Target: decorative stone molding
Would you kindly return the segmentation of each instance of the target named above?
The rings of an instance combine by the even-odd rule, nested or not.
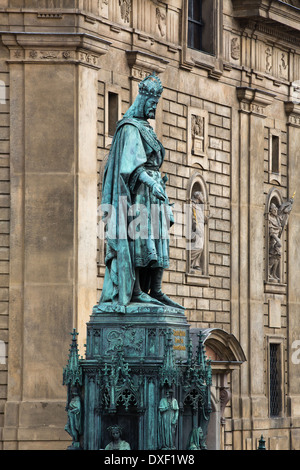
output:
[[[251,19],[267,25],[283,27],[284,30],[287,26],[288,27],[298,31],[300,30],[300,12],[298,8],[290,2],[289,3],[279,0],[270,2],[270,0],[233,0],[233,13],[236,18],[245,19]]]
[[[250,114],[250,113],[265,118],[265,108],[271,104],[276,95],[272,93],[261,90],[255,89],[248,87],[237,87],[237,96],[240,103],[240,111]]]
[[[80,64],[97,69],[100,68],[99,57],[107,52],[111,43],[99,37],[83,33],[59,33],[61,34],[42,33],[2,32],[1,37],[4,45],[8,47],[10,51],[10,63],[15,62],[20,62],[43,63],[47,62],[66,63],[66,62]]]
[[[287,115],[287,121],[288,125],[291,125],[295,127],[300,127],[300,104],[290,101],[285,103],[285,111]]]
[[[220,421],[222,426],[226,425],[225,424],[225,419],[224,415],[226,406],[229,401],[230,401],[231,397],[231,392],[229,387],[227,386],[225,386],[220,388],[220,406],[221,416]]]
[[[61,13],[56,13],[52,12],[50,13],[37,13],[37,18],[40,19],[61,19],[63,18],[63,14]]]
[[[240,364],[246,361],[247,359],[243,350],[239,342],[235,336],[219,328],[209,328],[202,330],[204,335],[204,342],[205,346],[211,348],[218,357],[212,361],[212,367],[215,372],[222,372],[232,370],[238,368]],[[224,382],[224,387],[227,387]],[[193,328],[191,332],[195,331]]]
[[[169,62],[169,61],[161,57],[151,54],[145,52],[140,50],[127,50],[126,53],[128,64],[131,70],[131,77],[135,79],[140,80],[144,78],[148,75],[154,72],[158,74],[164,72]]]
[[[265,280],[264,285],[264,292],[267,293],[272,294],[285,295],[287,292],[287,286],[286,284],[276,283],[266,282]]]

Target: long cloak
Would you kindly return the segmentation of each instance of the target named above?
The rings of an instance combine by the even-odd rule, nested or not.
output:
[[[130,179],[133,173],[148,161],[144,145],[145,141],[155,152],[161,152],[164,158],[164,148],[155,137],[154,132],[149,132],[142,120],[133,118],[124,118],[118,123],[105,169],[102,190],[102,209],[112,206],[114,210],[114,217],[107,221],[106,254],[105,261],[106,269],[102,294],[99,303],[108,302],[114,302],[116,310],[125,311],[124,307],[129,304],[131,299],[135,280],[134,258],[133,247],[127,236],[127,229],[128,223],[127,218],[128,210],[132,204],[132,194],[130,190]]]

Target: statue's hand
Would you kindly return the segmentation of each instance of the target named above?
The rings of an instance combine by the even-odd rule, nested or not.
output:
[[[157,183],[153,185],[152,190],[154,196],[163,201],[167,200],[166,199],[166,195],[164,193],[163,189],[160,184]]]

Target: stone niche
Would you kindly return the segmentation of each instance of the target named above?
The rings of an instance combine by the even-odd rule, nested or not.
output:
[[[283,199],[281,193],[278,188],[273,188],[269,193],[267,197],[265,215],[266,219],[265,230],[266,250],[265,277],[265,292],[282,293],[286,293],[286,287],[284,283],[284,255],[285,251],[284,244],[284,224],[280,235],[280,240],[281,246],[277,254],[273,253],[273,248],[272,250],[270,233],[272,233],[272,221],[274,217],[273,212],[278,210],[283,204]],[[274,269],[274,263],[276,256],[278,260],[277,267]]]
[[[209,281],[208,272],[208,252],[209,228],[208,224],[209,218],[209,211],[208,192],[206,183],[200,172],[195,172],[189,181],[187,189],[187,201],[189,210],[186,215],[188,219],[186,223],[187,229],[187,234],[186,277],[187,284],[208,285]]]

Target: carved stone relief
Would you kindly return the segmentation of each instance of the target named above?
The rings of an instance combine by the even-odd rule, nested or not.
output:
[[[204,117],[202,116],[196,115],[192,115],[192,123],[191,121],[192,128],[191,130],[193,143],[192,148],[192,153],[195,155],[201,155],[204,151]]]
[[[271,73],[273,65],[272,64],[273,61],[272,56],[272,51],[270,47],[268,47],[265,51],[266,59],[266,63],[265,70],[267,73]]]
[[[121,347],[127,352],[130,350],[132,354],[136,354],[140,353],[142,347],[143,341],[141,331],[131,327],[123,327],[123,328],[111,330],[108,332],[104,342],[107,346],[105,354],[110,354],[116,351]]]
[[[266,213],[267,221],[267,250],[268,254],[267,273],[267,282],[273,282],[278,283],[283,282],[282,262],[283,246],[283,233],[291,212],[294,200],[294,195],[285,202],[282,202],[282,198],[280,193],[276,188],[270,191],[267,201]]]
[[[156,9],[156,23],[161,36],[164,37],[166,36],[166,12],[160,8],[158,6]]]
[[[99,2],[99,15],[104,17],[107,18],[108,18],[108,0],[98,0]]]
[[[231,39],[231,58],[235,60],[238,60],[240,57],[240,47],[239,38],[236,37]]]
[[[119,0],[120,11],[122,20],[126,23],[129,23],[130,21],[130,15],[132,7],[131,0]]]
[[[66,50],[29,50],[13,49],[10,57],[14,60],[19,60],[38,61],[52,61],[59,62],[74,61],[79,62],[85,64],[89,66],[98,68],[99,64],[99,60],[98,56],[92,53],[82,51]]]
[[[279,63],[278,67],[279,77],[283,79],[288,79],[288,57],[287,53],[280,51],[279,52]]]
[[[207,149],[208,139],[208,115],[207,111],[198,108],[194,108],[190,107],[188,111],[187,129],[188,139],[188,164],[192,166],[196,165],[204,169],[208,169]]]

